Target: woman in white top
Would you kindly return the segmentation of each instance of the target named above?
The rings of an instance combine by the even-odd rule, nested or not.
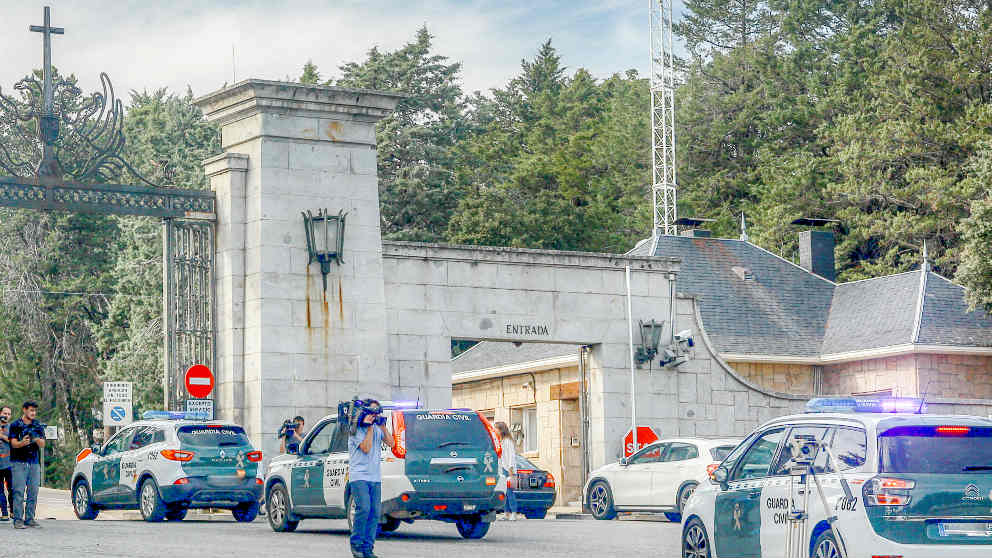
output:
[[[502,453],[499,459],[499,465],[504,474],[510,480],[510,484],[507,489],[506,509],[503,518],[513,521],[517,519],[516,506],[516,499],[513,491],[516,481],[516,447],[511,433],[505,422],[498,422],[495,426],[501,439],[502,449]]]

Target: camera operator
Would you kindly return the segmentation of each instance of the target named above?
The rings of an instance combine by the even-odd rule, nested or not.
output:
[[[9,515],[8,504],[13,505],[12,491],[13,485],[11,474],[11,470],[10,451],[11,453],[10,440],[8,434],[9,422],[12,410],[9,406],[0,406],[0,521],[6,522],[10,520]]]
[[[381,454],[383,441],[390,449],[395,445],[392,436],[385,425],[385,417],[381,416],[382,408],[378,401],[370,398],[363,401],[355,401],[355,405],[360,405],[361,411],[355,431],[348,439],[350,476],[349,491],[354,496],[357,508],[353,522],[350,541],[353,558],[377,558],[373,552],[381,511]]]
[[[280,453],[298,453],[300,444],[303,440],[305,421],[302,416],[296,416],[292,422],[292,426],[284,424],[280,433],[281,441]]]
[[[25,401],[22,406],[22,417],[9,426],[9,437],[11,447],[13,508],[12,512],[15,530],[30,527],[39,528],[40,526],[34,518],[40,481],[39,449],[43,450],[45,443],[43,430],[39,432],[40,423],[35,420],[38,406],[35,401]]]

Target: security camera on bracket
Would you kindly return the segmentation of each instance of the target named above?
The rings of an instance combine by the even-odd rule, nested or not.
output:
[[[680,366],[689,360],[688,352],[695,344],[693,339],[691,330],[684,330],[674,335],[674,343],[668,347],[661,351],[661,357],[659,364],[663,367],[671,369]]]

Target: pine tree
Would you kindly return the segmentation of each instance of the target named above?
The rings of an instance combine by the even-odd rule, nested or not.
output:
[[[315,85],[320,84],[321,81],[319,72],[316,65],[309,59],[303,68],[303,72],[299,79],[299,83]]]

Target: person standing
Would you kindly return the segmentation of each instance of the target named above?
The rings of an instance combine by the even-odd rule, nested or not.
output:
[[[36,417],[38,404],[33,401],[26,401],[22,406],[22,417],[10,425],[8,432],[11,447],[13,508],[12,512],[14,529],[22,529],[30,527],[37,528],[42,526],[34,519],[40,482],[40,472],[39,451],[45,447],[45,437],[32,436],[31,429]]]
[[[373,551],[381,513],[381,453],[383,441],[390,448],[394,447],[394,441],[383,420],[379,420],[381,413],[381,404],[373,399],[368,399],[363,402],[364,409],[354,433],[349,435],[348,443],[349,455],[349,491],[356,504],[356,511],[352,523],[352,529],[350,541],[353,558],[377,558]]]
[[[514,491],[517,479],[516,474],[517,470],[516,461],[516,447],[512,434],[505,422],[498,422],[495,426],[500,437],[502,446],[502,452],[499,458],[499,466],[503,473],[509,480],[507,491],[506,506],[503,518],[512,521],[517,519],[516,509],[517,509]]]
[[[9,516],[8,503],[13,506],[11,467],[10,454],[11,450],[9,436],[8,437],[9,422],[12,410],[9,406],[0,406],[0,521],[5,522],[10,520]]]

